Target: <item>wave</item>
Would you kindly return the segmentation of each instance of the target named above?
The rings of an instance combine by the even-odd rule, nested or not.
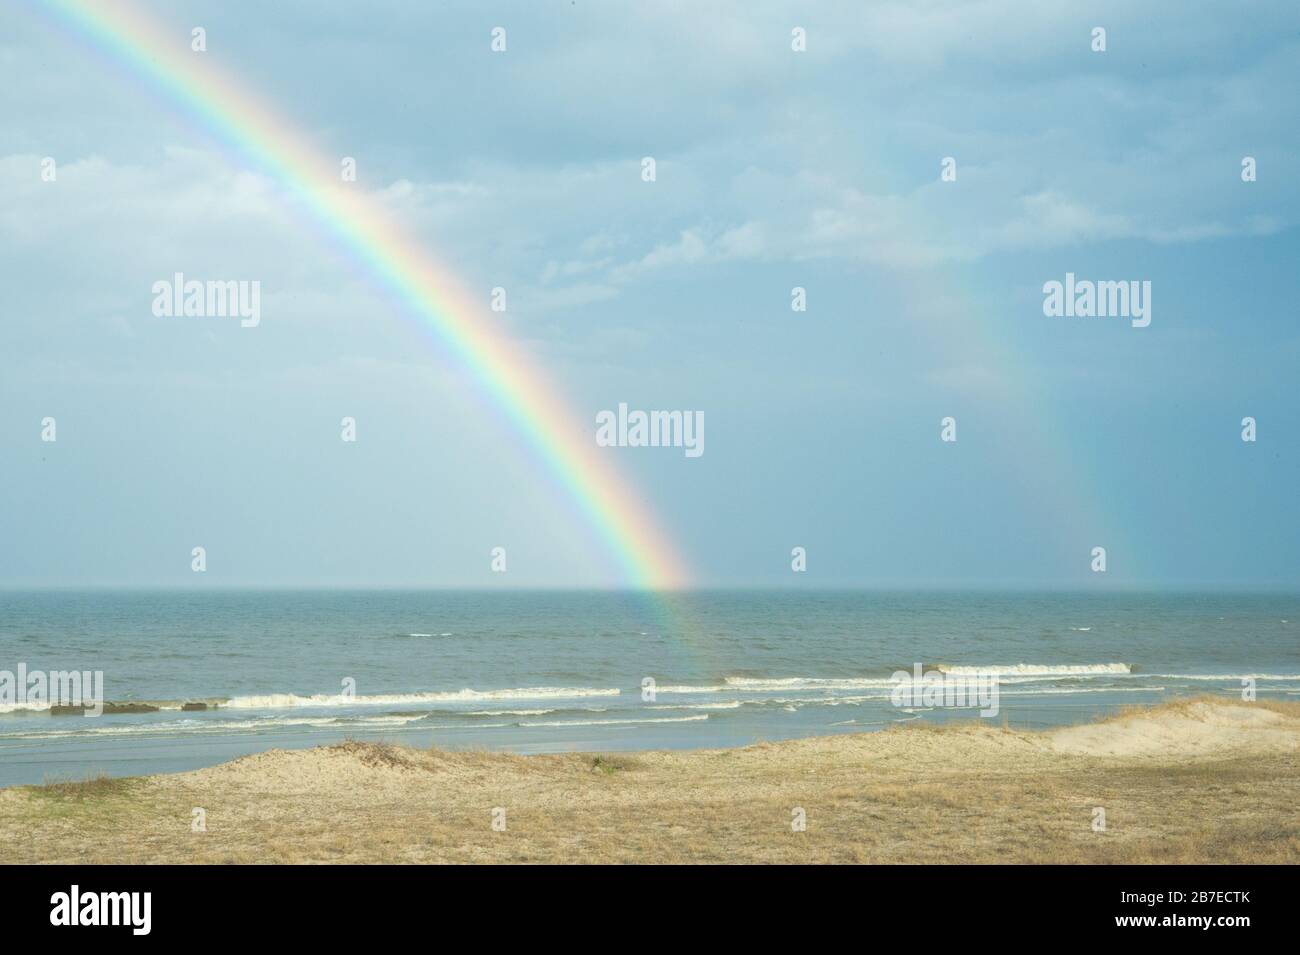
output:
[[[725,677],[722,683],[699,685],[669,685],[656,687],[659,694],[705,694],[770,693],[786,691],[830,691],[892,689],[897,683],[890,677],[861,677],[845,678],[799,677],[769,678]],[[972,676],[996,673],[1005,681],[1027,680],[1063,677],[1129,676],[1134,674],[1132,665],[1125,663],[1075,664],[1034,664],[1021,663],[1002,665],[963,665],[943,664],[924,668],[955,676]]]
[[[619,688],[583,686],[536,686],[527,687],[382,693],[370,695],[271,693],[184,699],[129,699],[105,702],[103,716],[212,711],[290,711],[306,709],[364,709],[391,706],[393,717],[484,717],[543,716],[556,712],[555,701],[630,699]],[[896,685],[894,679],[881,675],[857,677],[754,677],[728,676],[708,684],[672,684],[656,687],[662,697],[686,696],[669,709],[726,710],[749,705],[840,705],[866,702],[887,697]],[[1132,664],[1114,662],[1085,664],[1042,664],[1020,663],[1000,665],[944,664],[925,668],[955,677],[997,674],[1004,689],[1021,684],[1055,684],[1048,692],[1065,693],[1070,686],[1107,684],[1116,689],[1128,681],[1236,683],[1249,678],[1265,684],[1300,682],[1300,673],[1196,673],[1136,672]],[[29,701],[0,703],[0,718],[51,715],[58,718],[81,716],[82,709]],[[578,712],[599,712],[600,708],[572,706]],[[720,699],[692,701],[691,696],[714,696]]]
[[[751,703],[760,703],[765,701],[746,701],[736,700],[731,701],[691,704],[656,704],[656,708],[672,710],[680,709],[695,710],[724,710],[735,709]]]
[[[35,731],[0,733],[0,740],[57,739],[112,736],[156,736],[249,733],[269,729],[283,729],[333,727],[353,731],[382,727],[406,725],[415,721],[410,717],[376,716],[361,718],[320,717],[303,717],[282,719],[180,720],[146,723],[88,726],[71,729],[55,729]]]
[[[772,679],[763,679],[732,677],[727,677],[724,682],[728,688],[744,692],[766,692],[793,689],[856,689],[875,688],[893,686],[893,680],[885,678],[811,678],[799,677]]]
[[[468,702],[508,700],[573,699],[592,697],[610,697],[620,695],[620,690],[615,688],[565,687],[527,687],[490,690],[465,689],[454,691],[437,691],[413,693],[362,695],[351,697],[319,694],[306,696],[289,693],[244,696],[232,698],[223,706],[234,709],[282,709],[303,707],[393,705],[429,703]]]
[[[104,715],[129,715],[161,711],[197,711],[227,709],[271,710],[304,708],[465,703],[524,700],[558,700],[620,696],[619,688],[568,687],[523,687],[485,690],[465,689],[453,691],[434,691],[364,695],[274,693],[200,699],[138,700],[104,701]],[[48,701],[14,703],[0,703],[0,715],[47,713],[53,708]],[[81,716],[80,708],[67,707],[76,715]]]
[[[807,707],[831,707],[886,703],[891,700],[892,688],[873,693],[845,695],[801,696],[785,696],[718,702],[690,704],[659,704],[656,708],[680,710],[729,710],[741,707],[779,707],[793,711]],[[1089,693],[1160,692],[1167,688],[1160,686],[1081,686],[1059,687],[1046,686],[1018,689],[1000,689],[1002,696],[1066,696]]]
[[[656,687],[656,694],[706,694],[727,692],[727,687],[720,685],[665,685]]]
[[[520,721],[517,725],[523,727],[591,726],[694,722],[708,720],[709,716],[705,714],[691,716],[632,719],[582,720],[531,722]]]
[[[214,709],[226,702],[226,698],[211,698],[202,700],[186,699],[154,700],[127,699],[103,701],[104,715],[119,715],[160,711],[181,711],[187,707],[194,710]],[[0,715],[47,713],[53,709],[76,710],[79,716],[82,706],[66,706],[60,703],[28,701],[21,703],[0,703]]]
[[[769,678],[725,677],[722,684],[700,685],[670,685],[656,687],[657,693],[664,694],[749,693],[764,693],[797,690],[840,690],[886,688],[894,685],[891,679],[879,677],[869,678],[827,678],[805,677]]]
[[[1043,687],[1011,690],[1005,689],[1000,690],[1000,696],[1066,696],[1091,693],[1158,692],[1164,692],[1166,688],[1162,686],[1145,686],[1131,686],[1071,687],[1067,688],[1055,687]]]
[[[50,704],[42,702],[22,703],[0,703],[0,714],[17,714],[44,713],[50,708]]]
[[[978,666],[941,664],[936,667],[940,672],[953,675],[973,675],[983,673],[996,673],[1000,675],[1023,676],[1079,676],[1129,674],[1133,672],[1130,664],[1119,663],[1048,665],[1026,664],[1021,663],[1008,665],[982,665]]]
[[[1300,674],[1231,673],[1219,674],[1182,674],[1168,673],[1156,674],[1146,674],[1154,678],[1205,681],[1235,681],[1243,679],[1248,679],[1274,681],[1295,681],[1300,680]]]
[[[689,723],[709,720],[708,713],[685,716],[614,719],[584,719],[531,721],[525,720],[491,723],[426,723],[409,717],[372,717],[352,719],[329,717],[308,717],[277,719],[219,720],[185,720],[35,731],[0,733],[0,740],[10,741],[80,739],[111,737],[149,738],[254,733],[271,730],[314,729],[335,729],[341,732],[355,732],[399,726],[417,726],[430,730],[453,730],[497,728],[544,728]]]

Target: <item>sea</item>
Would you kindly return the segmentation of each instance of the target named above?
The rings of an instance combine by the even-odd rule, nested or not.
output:
[[[728,747],[806,736],[879,731],[908,722],[991,719],[1017,730],[1086,722],[1119,709],[1200,694],[1286,699],[1300,697],[1300,594],[961,592],[748,590],[653,593],[606,591],[84,591],[0,592],[0,786],[189,770],[274,748],[300,748],[353,739],[522,753]],[[962,674],[973,669],[997,673],[997,712],[973,700],[899,699],[897,672]],[[18,673],[101,673],[105,711],[98,716],[51,706],[17,684]]]

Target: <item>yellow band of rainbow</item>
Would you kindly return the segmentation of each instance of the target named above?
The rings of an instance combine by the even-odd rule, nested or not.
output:
[[[355,184],[342,183],[338,157],[324,158],[293,125],[212,65],[210,58],[192,53],[188,35],[166,31],[131,4],[119,0],[46,0],[45,6],[135,72],[156,83],[170,98],[196,114],[216,135],[250,159],[310,212],[459,360],[533,448],[617,558],[630,585],[648,590],[684,586],[687,570],[643,500],[594,444],[594,415],[588,428],[566,407],[559,394],[482,307],[473,304],[455,279],[421,250],[420,245]]]

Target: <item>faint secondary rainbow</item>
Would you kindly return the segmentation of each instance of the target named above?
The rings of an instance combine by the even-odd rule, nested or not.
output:
[[[617,558],[632,585],[649,589],[679,587],[687,581],[686,567],[639,498],[598,451],[593,436],[565,406],[556,390],[497,326],[486,309],[472,303],[457,281],[420,251],[420,243],[407,234],[354,184],[340,182],[340,157],[323,157],[283,118],[209,64],[211,55],[191,52],[189,33],[165,30],[131,5],[117,0],[46,0],[45,6],[201,117],[219,136],[249,158],[312,212],[467,368],[543,460]]]

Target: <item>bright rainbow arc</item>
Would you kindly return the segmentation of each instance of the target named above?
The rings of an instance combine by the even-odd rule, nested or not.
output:
[[[648,590],[681,587],[689,579],[684,564],[642,503],[598,451],[590,431],[585,442],[575,432],[576,417],[566,409],[556,391],[447,273],[419,253],[419,243],[407,235],[354,185],[341,183],[339,165],[327,163],[279,117],[205,62],[206,55],[191,52],[187,35],[165,32],[129,4],[104,0],[48,0],[56,11],[139,73],[157,82],[170,97],[195,110],[222,138],[250,158],[305,205],[450,349],[526,438],[616,556],[634,586]]]

